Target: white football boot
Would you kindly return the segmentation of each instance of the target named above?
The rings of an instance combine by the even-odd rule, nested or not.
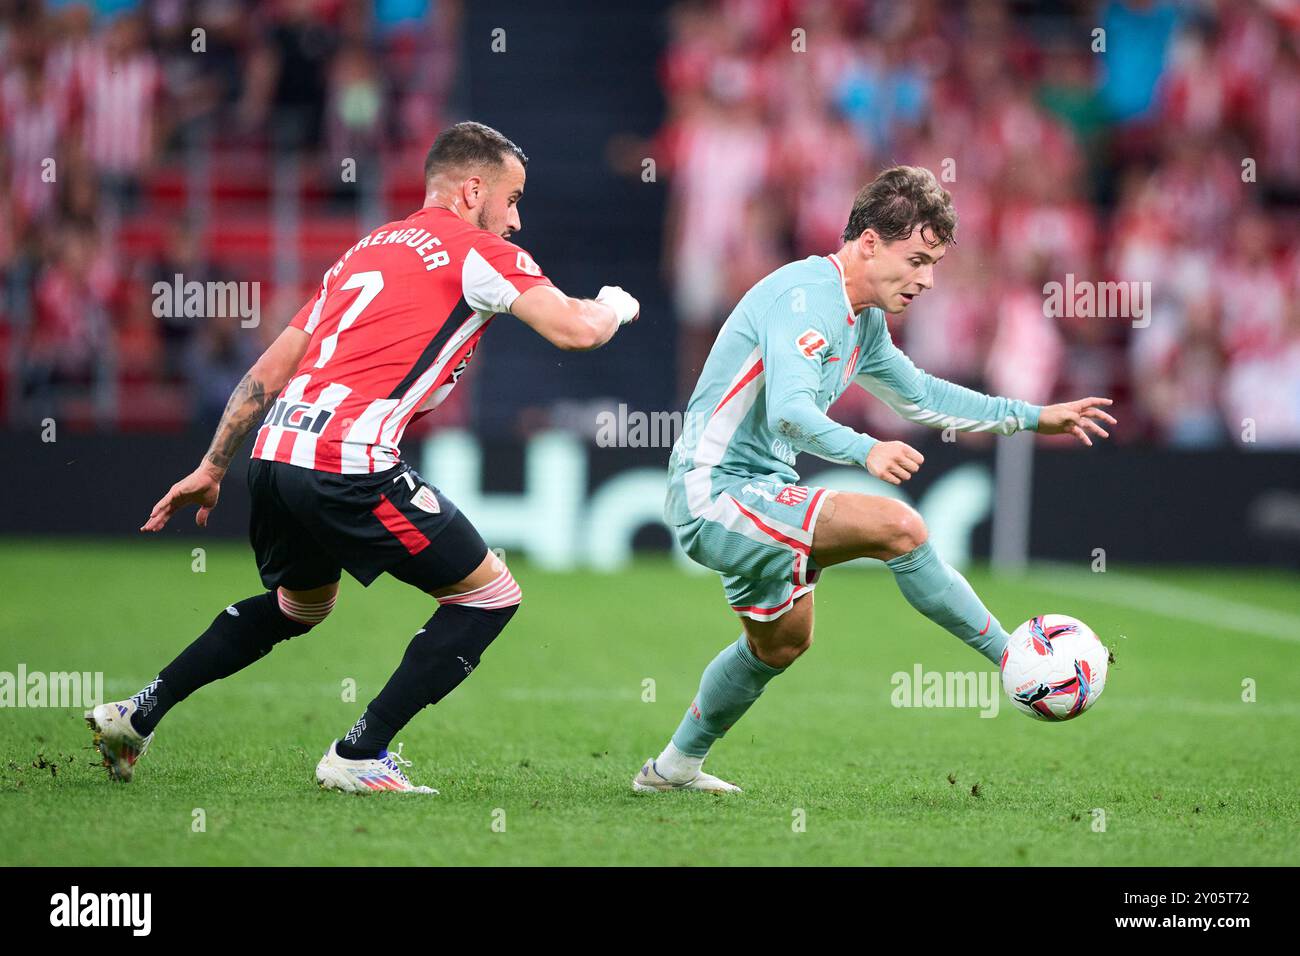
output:
[[[647,759],[640,771],[632,780],[632,789],[636,792],[657,792],[677,790],[691,790],[718,793],[742,793],[741,788],[702,771],[696,772],[694,776],[681,780],[672,779],[659,772],[655,759]]]
[[[385,791],[438,795],[438,790],[429,787],[413,785],[400,767],[411,766],[412,762],[403,758],[401,754],[401,743],[395,753],[383,752],[378,758],[353,760],[342,757],[337,754],[337,739],[331,745],[318,764],[316,770],[316,780],[323,789],[336,789],[351,793],[365,793]]]
[[[98,705],[85,713],[86,722],[94,733],[94,743],[102,756],[102,761],[111,779],[125,783],[132,781],[135,764],[145,753],[155,734],[141,736],[131,724],[130,717],[138,709],[135,700],[128,700]]]

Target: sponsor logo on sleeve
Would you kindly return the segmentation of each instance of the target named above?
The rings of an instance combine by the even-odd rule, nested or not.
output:
[[[517,255],[516,265],[519,271],[534,277],[542,275],[539,267],[527,252],[520,250]]]
[[[801,333],[796,340],[796,346],[803,355],[810,359],[816,359],[820,353],[827,348],[829,343],[821,333],[814,329],[810,328]]]

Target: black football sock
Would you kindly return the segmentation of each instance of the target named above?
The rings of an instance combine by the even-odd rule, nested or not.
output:
[[[138,708],[131,718],[132,727],[144,736],[150,734],[170,708],[203,686],[237,672],[267,654],[275,644],[307,632],[311,626],[286,617],[280,610],[275,591],[268,591],[230,606],[219,613],[208,628],[159,673],[158,677],[133,697]]]
[[[447,604],[441,607],[409,644],[401,664],[345,738],[337,744],[337,753],[346,759],[375,758],[386,749],[394,736],[424,707],[442,700],[474,670],[485,650],[504,628],[519,606],[491,609]]]

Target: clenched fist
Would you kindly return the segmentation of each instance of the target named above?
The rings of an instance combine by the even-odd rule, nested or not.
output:
[[[917,472],[924,461],[924,456],[913,448],[900,441],[881,441],[874,445],[867,455],[865,466],[871,475],[898,486]]]

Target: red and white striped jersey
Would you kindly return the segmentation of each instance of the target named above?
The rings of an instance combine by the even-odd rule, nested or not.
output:
[[[471,226],[446,209],[425,207],[403,220],[383,225],[354,245],[325,273],[320,289],[290,323],[312,335],[305,355],[257,434],[252,456],[334,473],[355,474],[384,471],[398,463],[400,438],[412,418],[437,406],[456,385],[493,315],[507,311],[519,294],[534,286],[551,284],[526,251],[497,235]]]
[[[154,151],[154,121],[163,87],[162,71],[154,55],[145,51],[114,59],[101,48],[85,51],[77,61],[79,70],[77,90],[83,110],[84,153],[101,172],[138,175],[151,159]]]

